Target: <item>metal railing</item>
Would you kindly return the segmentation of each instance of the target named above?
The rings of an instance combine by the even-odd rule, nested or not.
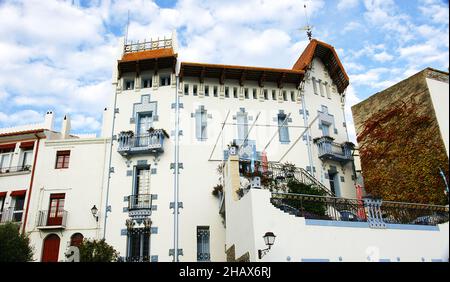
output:
[[[0,168],[0,175],[3,174],[18,172],[27,172],[31,171],[31,165],[22,165],[24,166],[20,166],[4,167]]]
[[[170,48],[172,47],[172,40],[173,39],[169,38],[168,39],[164,38],[165,39],[161,39],[146,41],[140,42],[138,41],[133,43],[133,42],[124,45],[124,53],[139,52],[137,51],[153,50],[157,49]]]
[[[151,194],[140,194],[136,195],[132,195],[128,196],[128,209],[130,210],[143,209],[151,209],[152,205],[152,199]]]
[[[22,222],[23,210],[14,210],[11,208],[10,208],[3,210],[0,214],[0,223],[13,222]]]
[[[128,256],[123,258],[125,262],[150,262],[150,257],[148,256]]]
[[[379,228],[384,228],[388,224],[406,224],[429,225],[435,225],[449,221],[449,207],[447,206],[385,201],[377,199],[365,198],[362,200],[323,196],[273,192],[271,202],[274,206],[287,213],[308,219],[313,219],[343,221],[368,222],[370,227]]]
[[[118,153],[127,153],[147,151],[154,152],[158,152],[163,151],[163,147],[164,141],[166,134],[162,129],[159,129],[145,135],[133,136],[133,133],[129,132],[123,132],[119,134],[118,139],[119,144],[118,147]]]
[[[66,226],[67,215],[67,211],[63,210],[59,210],[55,212],[51,212],[50,215],[48,210],[41,210],[38,212],[38,216],[37,227],[40,228],[50,228],[54,227],[65,228]]]

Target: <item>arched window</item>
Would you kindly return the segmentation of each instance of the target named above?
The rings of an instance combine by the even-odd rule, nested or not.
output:
[[[71,237],[70,245],[72,246],[76,246],[76,247],[80,246],[81,242],[82,243],[84,236],[80,233],[74,233]]]

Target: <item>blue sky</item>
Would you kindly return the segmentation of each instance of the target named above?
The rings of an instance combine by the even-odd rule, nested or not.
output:
[[[180,47],[180,59],[184,61],[290,68],[294,63],[308,42],[304,33],[298,29],[306,24],[303,3],[307,4],[309,21],[313,27],[313,36],[334,46],[350,77],[351,84],[347,91],[347,116],[351,117],[350,106],[428,66],[448,71],[449,59],[449,12],[448,1],[442,0],[303,0],[265,0],[230,1],[214,0],[146,1],[142,0],[92,1],[81,0],[61,1],[39,0],[11,1],[0,0],[0,127],[40,122],[47,109],[56,112],[57,126],[65,113],[71,114],[73,130],[78,133],[98,132],[101,125],[102,110],[107,105],[112,94],[111,78],[119,37],[124,35],[128,11],[130,11],[129,39],[134,40],[160,36],[169,36],[173,30],[177,30]]]

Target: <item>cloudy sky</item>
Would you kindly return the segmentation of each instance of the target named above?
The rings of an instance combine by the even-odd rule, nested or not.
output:
[[[306,22],[303,4],[307,3],[309,22],[314,26],[313,36],[335,47],[350,77],[351,84],[347,91],[348,116],[351,117],[350,106],[428,66],[447,71],[449,64],[449,13],[448,0],[250,0],[243,1],[231,0],[181,0],[177,1],[159,0],[108,0],[102,1],[0,0],[0,127],[40,122],[47,109],[56,112],[58,126],[64,113],[71,113],[73,130],[78,133],[98,132],[101,122],[102,109],[106,106],[112,93],[111,78],[119,38],[125,34],[128,10],[130,14],[129,39],[135,40],[158,36],[170,36],[173,29],[177,30],[180,47],[180,59],[185,61],[291,68],[307,43],[305,33],[299,30]]]

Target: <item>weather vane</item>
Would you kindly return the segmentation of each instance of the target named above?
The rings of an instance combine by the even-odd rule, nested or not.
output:
[[[308,38],[311,42],[312,39],[312,28],[314,27],[309,25],[309,21],[307,13],[306,4],[304,4],[304,8],[306,20],[306,26],[305,26],[299,30],[305,30]]]

